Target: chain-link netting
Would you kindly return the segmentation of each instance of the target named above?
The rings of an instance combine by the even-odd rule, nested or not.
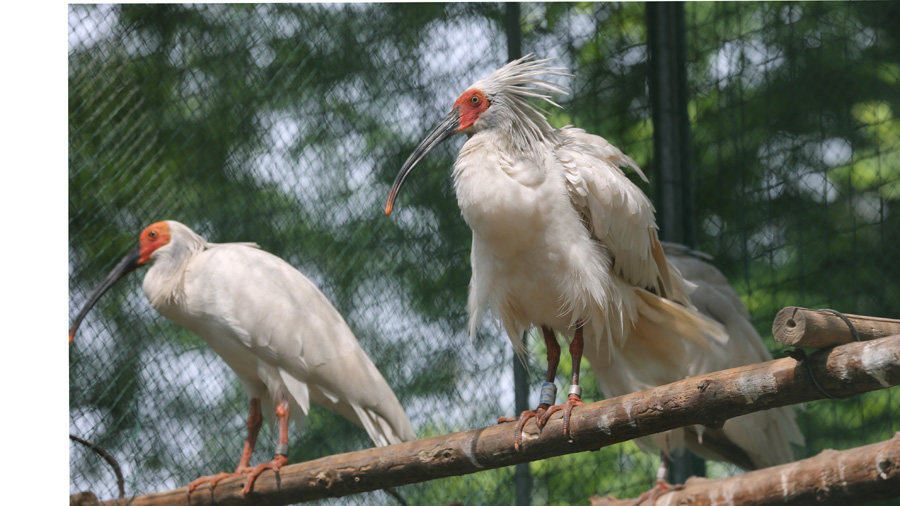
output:
[[[69,5],[69,155],[70,313],[74,315],[100,280],[135,243],[142,228],[162,219],[180,220],[212,242],[253,241],[297,267],[321,289],[344,317],[409,414],[419,438],[494,424],[498,415],[514,415],[512,351],[505,335],[488,325],[470,345],[465,325],[471,234],[457,208],[449,172],[461,140],[436,150],[407,182],[396,211],[388,218],[382,212],[388,189],[404,159],[467,86],[507,61],[507,36],[504,4],[346,4],[338,5]],[[711,255],[750,308],[754,322],[777,356],[770,329],[773,316],[784,306],[829,307],[850,313],[898,317],[900,274],[894,251],[900,244],[900,36],[900,4],[886,3],[685,4],[689,105],[698,247]],[[122,465],[128,495],[180,487],[200,476],[235,468],[246,432],[247,400],[234,373],[197,337],[157,314],[144,298],[140,270],[106,295],[86,320],[70,349],[70,431],[109,450]],[[555,57],[575,74],[550,123],[575,125],[608,138],[655,177],[645,4],[521,4],[520,27],[522,52]],[[658,460],[629,442],[601,450],[530,463],[531,504],[584,504],[593,493],[632,497],[653,485]],[[896,393],[882,391],[847,400],[812,403],[799,417],[808,444],[795,452],[798,458],[887,439],[900,426]],[[398,488],[408,504],[513,504],[515,495],[512,467]],[[291,433],[290,463],[372,446],[364,430],[316,406],[303,433]],[[97,455],[73,443],[70,456],[70,491],[92,490],[101,498],[116,497],[115,476]],[[537,404],[537,385],[545,367],[542,339],[530,335],[531,405]],[[392,496],[379,492],[340,499],[339,504],[396,504]],[[274,455],[274,430],[263,428],[254,463]],[[584,368],[585,400],[602,398],[590,373]],[[739,472],[734,467],[708,462],[711,477]],[[568,378],[572,366],[564,352],[558,378]]]

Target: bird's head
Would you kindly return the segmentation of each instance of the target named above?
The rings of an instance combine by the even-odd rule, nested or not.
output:
[[[551,98],[549,94],[566,94],[564,87],[547,80],[547,76],[573,77],[565,68],[549,66],[552,59],[531,60],[533,53],[511,62],[475,83],[458,97],[449,115],[431,131],[412,153],[401,168],[392,187],[385,209],[385,214],[390,215],[400,188],[409,173],[429,152],[446,139],[459,133],[473,134],[495,128],[508,133],[513,142],[528,142],[542,136],[542,132],[551,128],[547,122],[542,110],[529,102],[528,98],[538,98],[554,106],[559,107]]]
[[[85,305],[76,318],[69,331],[69,343],[73,341],[74,335],[81,322],[89,311],[101,297],[107,291],[118,281],[131,272],[155,260],[160,253],[171,247],[173,233],[172,228],[177,222],[162,221],[150,225],[141,232],[138,243],[109,273],[104,280],[90,295]]]
[[[151,261],[159,250],[172,242],[172,233],[169,222],[165,221],[161,221],[153,224],[144,229],[139,236],[139,241],[137,246],[139,254],[135,268],[142,266]]]

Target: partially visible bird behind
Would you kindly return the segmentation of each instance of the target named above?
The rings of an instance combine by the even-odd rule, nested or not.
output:
[[[277,470],[287,462],[289,418],[302,430],[312,401],[364,428],[377,447],[416,439],[412,425],[394,393],[361,347],[345,321],[325,297],[306,277],[285,261],[249,243],[211,244],[177,220],[153,223],[141,233],[138,244],[91,294],[70,328],[70,342],[87,312],[111,286],[131,271],[149,264],[142,289],[156,311],[198,335],[235,371],[250,399],[247,437],[236,472],[203,477],[190,483],[190,491],[203,482],[213,486],[222,479],[247,473],[243,493],[248,494],[257,476],[266,469]],[[279,424],[275,459],[251,468],[250,460],[262,422],[262,408],[271,414],[273,408]]]
[[[710,256],[679,244],[663,242],[663,247],[670,262],[679,269],[685,279],[696,286],[691,295],[691,300],[700,312],[721,323],[730,337],[726,354],[709,354],[696,357],[701,374],[772,360],[772,356],[750,320],[749,311],[723,274],[706,260],[711,260]],[[779,465],[793,460],[792,444],[801,446],[805,444],[803,435],[795,420],[796,414],[791,405],[752,413],[727,420],[722,428],[717,429],[695,426],[683,428],[685,446],[697,455],[710,460],[731,462],[747,470]]]
[[[571,77],[564,68],[551,66],[551,59],[531,60],[531,55],[510,63],[469,87],[456,101],[450,114],[422,141],[399,170],[384,210],[390,215],[401,186],[413,168],[442,141],[461,132],[468,136],[455,162],[452,175],[459,207],[473,234],[471,258],[472,270],[468,305],[470,335],[474,336],[487,309],[503,324],[518,356],[524,356],[522,333],[532,325],[540,328],[547,347],[548,371],[537,408],[498,422],[517,420],[515,446],[520,448],[522,427],[533,417],[540,428],[560,409],[566,436],[571,409],[582,404],[579,380],[581,355],[588,359],[606,396],[613,397],[702,374],[707,363],[725,363],[730,352],[728,334],[720,323],[698,312],[690,298],[691,287],[676,266],[669,262],[658,239],[653,206],[644,193],[626,177],[621,167],[628,167],[647,180],[635,162],[603,138],[572,127],[555,128],[548,123],[543,110],[529,100],[538,99],[557,108],[550,95],[566,93],[551,77]],[[560,352],[557,333],[567,338],[574,368],[568,398],[563,405],[553,405],[556,394],[554,383]],[[682,430],[650,436],[667,455],[685,446]]]

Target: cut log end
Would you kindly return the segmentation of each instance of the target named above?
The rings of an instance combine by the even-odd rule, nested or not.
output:
[[[858,339],[862,341],[880,338],[900,334],[900,320],[840,313],[826,309],[811,309],[789,306],[779,312],[773,322],[772,330],[774,338],[784,346],[807,348],[825,348],[850,343]]]

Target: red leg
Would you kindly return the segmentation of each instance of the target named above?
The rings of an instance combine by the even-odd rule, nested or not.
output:
[[[516,421],[515,433],[515,448],[517,452],[521,444],[522,436],[522,432],[525,424],[529,419],[537,417],[536,422],[541,429],[546,422],[541,423],[542,417],[546,409],[550,406],[550,402],[543,402],[534,410],[528,410],[523,412],[517,417],[499,417],[497,424]],[[548,369],[546,379],[547,383],[553,383],[556,375],[560,356],[560,347],[553,330],[549,327],[545,325],[541,327],[547,350]]]
[[[538,421],[539,426],[545,425],[551,416],[556,412],[562,410],[564,414],[564,423],[563,428],[565,437],[570,438],[569,423],[572,409],[577,406],[583,406],[581,399],[581,389],[579,385],[580,368],[580,364],[583,352],[583,324],[579,322],[573,339],[569,347],[569,351],[572,358],[572,365],[573,371],[571,385],[567,401],[564,405],[549,406]]]
[[[249,474],[242,491],[242,495],[247,495],[250,491],[257,477],[265,470],[271,469],[277,473],[280,468],[287,463],[289,416],[289,405],[287,400],[283,399],[278,402],[276,409],[276,415],[278,419],[278,426],[279,430],[276,454],[272,461],[255,466],[247,470]]]
[[[262,417],[259,398],[250,399],[250,411],[247,422],[248,432],[240,460],[237,469],[232,473],[225,472],[199,478],[191,482],[188,487],[188,493],[192,492],[198,485],[205,483],[209,483],[211,490],[220,481],[224,479],[242,474],[246,472],[262,425]]]

